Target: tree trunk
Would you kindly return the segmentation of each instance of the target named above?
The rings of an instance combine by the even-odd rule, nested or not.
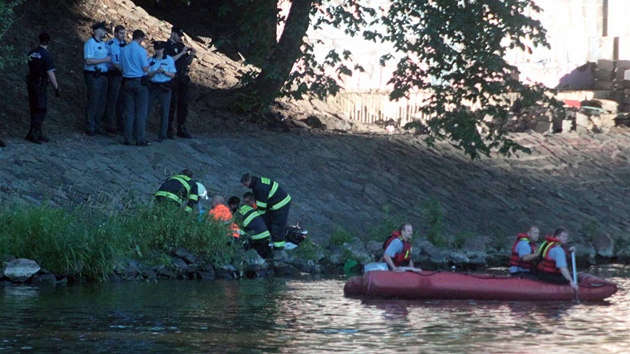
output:
[[[267,63],[263,68],[260,73],[250,84],[243,88],[241,97],[248,109],[255,110],[267,108],[275,99],[287,80],[295,62],[302,54],[301,47],[310,23],[310,10],[314,0],[293,0],[285,25],[284,29],[279,41]]]

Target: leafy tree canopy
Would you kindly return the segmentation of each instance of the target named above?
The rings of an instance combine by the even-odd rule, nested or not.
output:
[[[243,91],[248,100],[243,107],[252,110],[267,106],[277,97],[282,95],[298,98],[307,93],[321,98],[340,92],[342,76],[363,70],[361,66],[352,62],[352,53],[346,50],[339,53],[332,49],[325,58],[316,58],[313,49],[318,44],[303,40],[309,27],[316,29],[331,26],[344,30],[346,34],[382,44],[394,50],[382,54],[381,65],[395,60],[396,68],[389,83],[391,87],[390,99],[395,100],[408,96],[412,91],[425,90],[433,94],[424,104],[421,112],[430,117],[422,128],[427,132],[426,143],[431,144],[438,140],[447,140],[473,158],[495,152],[505,155],[528,150],[509,138],[504,128],[511,106],[506,94],[516,92],[524,105],[541,104],[547,106],[556,114],[560,113],[561,105],[547,94],[548,88],[537,84],[527,85],[517,80],[517,68],[507,63],[504,58],[508,50],[522,50],[528,52],[539,46],[548,47],[545,30],[540,23],[527,14],[542,11],[532,0],[397,0],[383,1],[379,7],[368,1],[356,0],[293,0],[287,18],[277,18],[284,23],[284,31],[259,72],[247,76]],[[245,0],[233,0],[256,7],[258,3]],[[330,75],[331,67],[336,75]]]
[[[0,41],[9,29],[13,24],[15,20],[15,16],[14,11],[15,7],[19,5],[26,0],[4,0],[0,2]],[[0,44],[0,66],[0,71],[6,66],[14,63],[20,60],[11,59],[15,57],[12,55],[13,47],[9,46]]]

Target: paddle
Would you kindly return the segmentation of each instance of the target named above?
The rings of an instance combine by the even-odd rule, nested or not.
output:
[[[577,287],[577,279],[576,262],[575,251],[573,251],[571,252],[572,258],[572,264],[573,276],[573,280]],[[576,303],[577,303],[581,302],[579,301],[578,290],[575,290],[575,299]]]

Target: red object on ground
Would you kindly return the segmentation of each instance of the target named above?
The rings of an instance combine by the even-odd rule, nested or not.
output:
[[[577,100],[563,100],[564,104],[568,106],[568,107],[572,107],[579,108],[581,107],[581,101]]]
[[[448,272],[433,272],[425,271],[417,273],[410,272],[372,271],[363,275],[350,278],[345,284],[344,292],[347,297],[358,296],[381,298],[395,298],[421,300],[440,299],[498,300],[507,301],[575,301],[575,291],[568,285],[559,285],[524,279],[486,274],[471,274]],[[617,290],[617,285],[612,282],[584,273],[578,276],[579,293],[578,297],[580,301],[600,301],[614,294]]]

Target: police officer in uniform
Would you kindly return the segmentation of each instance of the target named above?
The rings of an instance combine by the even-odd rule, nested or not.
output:
[[[105,22],[100,22],[92,25],[93,35],[84,45],[84,77],[87,89],[87,96],[88,100],[86,110],[86,115],[87,135],[92,136],[102,132],[99,122],[105,110],[108,82],[106,74],[111,60],[106,43],[102,41],[106,33],[106,27]]]
[[[185,203],[185,211],[191,212],[199,202],[199,187],[196,181],[192,179],[193,175],[192,171],[188,169],[185,169],[178,174],[167,179],[159,188],[155,195],[157,201],[161,203],[166,202],[166,203],[171,202],[180,207]]]
[[[49,34],[44,32],[38,36],[39,46],[28,53],[28,62],[29,72],[27,76],[27,88],[29,101],[30,115],[30,129],[25,139],[35,143],[47,142],[50,140],[42,133],[43,124],[45,120],[47,112],[47,86],[50,81],[58,98],[60,90],[55,74],[55,66],[52,58],[47,49],[51,39]]]
[[[123,75],[123,93],[125,97],[125,101],[126,113],[125,118],[124,141],[124,145],[132,145],[135,137],[135,145],[140,146],[149,146],[150,144],[145,138],[146,121],[148,113],[149,80],[146,75],[149,69],[149,64],[147,56],[147,52],[141,45],[145,38],[145,33],[140,30],[135,30],[132,35],[132,41],[122,49],[121,64]]]
[[[176,77],[172,80],[172,91],[169,116],[169,122],[167,135],[169,139],[174,139],[174,135],[173,122],[177,111],[177,136],[183,138],[192,138],[185,125],[188,113],[190,77],[188,75],[188,67],[192,62],[196,53],[194,49],[187,47],[183,42],[184,30],[178,27],[173,27],[169,40],[167,41],[164,53],[174,59],[177,71]]]
[[[150,67],[147,75],[151,78],[151,85],[149,91],[149,113],[154,104],[157,99],[159,106],[160,128],[158,136],[158,142],[163,141],[167,136],[168,121],[171,98],[171,82],[176,73],[175,61],[171,57],[164,54],[165,41],[155,41],[154,46],[155,54],[151,59],[149,63]]]
[[[114,133],[124,130],[124,123],[123,119],[124,109],[124,97],[120,96],[122,80],[122,72],[120,64],[120,59],[121,49],[127,44],[125,39],[126,33],[125,27],[121,25],[117,25],[114,30],[114,37],[106,43],[111,60],[108,70],[108,85],[105,115],[107,119],[108,126],[107,133]]]

